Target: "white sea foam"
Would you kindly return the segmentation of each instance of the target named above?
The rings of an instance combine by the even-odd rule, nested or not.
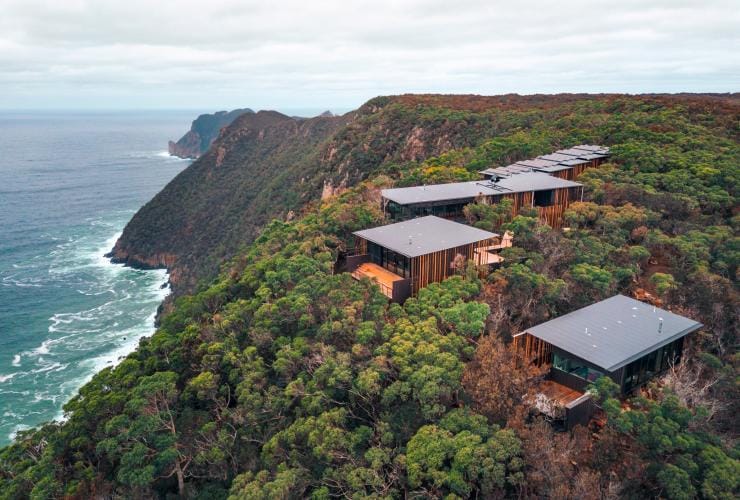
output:
[[[4,252],[0,280],[0,293],[21,299],[30,297],[34,303],[6,305],[14,308],[10,324],[0,325],[3,338],[8,344],[0,370],[0,444],[20,430],[63,415],[61,408],[96,371],[115,364],[137,346],[140,339],[154,331],[152,314],[169,290],[158,288],[168,280],[165,271],[142,271],[111,264],[104,254],[111,250],[120,232],[142,201],[155,193],[162,184],[191,162],[171,156],[153,143],[133,142],[123,148],[106,147],[92,158],[50,155],[48,169],[62,176],[59,183],[38,182],[38,192],[55,193],[69,180],[69,196],[47,204],[41,196],[38,207],[28,207],[22,203],[11,205],[9,215],[18,215],[25,223],[9,231],[10,254]],[[70,167],[79,163],[96,167],[86,181],[101,183],[92,190],[76,178],[83,170]],[[19,327],[16,316],[23,321],[26,307],[28,315],[27,328]],[[35,208],[45,217],[28,220]],[[32,177],[20,187],[33,186]],[[24,208],[15,214],[13,207]],[[113,210],[112,205],[125,207]]]
[[[8,436],[9,440],[14,440],[17,434],[22,431],[30,429],[30,426],[22,424],[17,424],[19,425],[14,426],[12,431]]]
[[[48,354],[49,352],[49,345],[51,341],[52,340],[44,340],[40,346],[30,352],[31,355],[41,355]]]
[[[21,277],[18,273],[13,275],[9,275],[2,278],[2,284],[5,286],[12,286],[24,288],[38,288],[43,287],[43,280],[38,278],[26,277]]]
[[[78,292],[92,296],[109,295],[112,299],[86,310],[74,312],[59,312],[50,317],[49,334],[64,332],[69,334],[56,340],[63,340],[64,351],[99,352],[102,353],[80,361],[75,371],[77,375],[69,378],[60,384],[58,392],[64,395],[65,401],[100,370],[117,365],[123,358],[136,349],[141,338],[153,334],[155,314],[154,310],[144,321],[122,327],[119,320],[109,323],[110,319],[121,317],[124,324],[132,322],[126,310],[129,303],[151,304],[155,308],[169,293],[167,270],[137,270],[113,263],[104,255],[111,250],[120,235],[119,231],[106,240],[103,246],[80,248],[74,257],[65,259],[57,270],[61,274],[78,271],[89,267],[98,281],[89,284],[90,288],[80,288]],[[147,277],[148,286],[134,295],[132,291],[140,287],[142,275]],[[58,396],[42,395],[38,393],[34,396],[40,401],[51,400]],[[48,340],[41,344],[48,349],[56,344],[55,340]],[[65,418],[61,409],[55,415],[56,421]]]
[[[160,158],[164,158],[168,160],[182,162],[188,162],[192,161],[191,159],[187,158],[183,158],[173,155],[172,155],[167,151],[161,151],[156,153],[153,155]]]
[[[58,362],[54,362],[46,365],[44,358],[40,358],[38,363],[41,367],[30,371],[30,373],[37,374],[42,373],[53,372],[63,370],[69,365],[67,364],[63,364]]]
[[[61,420],[65,418],[62,405],[100,370],[117,365],[123,358],[136,349],[141,338],[153,334],[156,308],[170,291],[165,286],[169,277],[166,270],[138,270],[113,263],[104,255],[110,251],[120,235],[120,229],[125,221],[122,217],[118,222],[112,223],[99,219],[91,219],[87,223],[98,228],[79,236],[58,240],[56,247],[49,255],[46,278],[37,278],[39,286],[67,287],[89,297],[89,307],[79,310],[64,309],[64,304],[48,318],[47,335],[37,346],[14,355],[11,364],[16,367],[24,366],[25,370],[0,375],[0,393],[23,398],[22,410],[11,407],[3,409],[14,413],[4,417],[6,432],[12,428],[11,437],[20,430],[28,428],[25,424],[12,425],[19,422],[38,422],[33,414],[42,415],[47,419]],[[3,278],[3,285],[16,286],[9,278],[25,284],[22,268],[16,270],[16,276]],[[102,245],[95,235],[106,228],[112,229]],[[31,391],[18,391],[22,387],[32,387]]]

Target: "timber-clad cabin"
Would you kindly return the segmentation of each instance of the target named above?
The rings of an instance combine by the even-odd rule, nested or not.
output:
[[[466,205],[477,201],[489,204],[494,204],[506,199],[512,200],[512,215],[518,214],[522,207],[535,207],[541,220],[555,228],[561,227],[563,213],[572,202],[581,200],[583,195],[583,184],[559,178],[544,173],[532,171],[494,180],[476,181],[386,189],[381,192],[383,211],[393,220],[405,220],[422,216],[431,215],[451,219],[462,219],[464,215],[463,210]]]
[[[609,147],[596,145],[579,145],[571,148],[559,150],[551,154],[539,156],[533,159],[523,160],[506,166],[486,169],[480,172],[484,179],[494,180],[507,177],[521,173],[534,171],[544,173],[568,180],[574,180],[587,168],[600,166],[610,155]]]
[[[503,239],[497,234],[434,216],[428,216],[355,232],[355,253],[347,257],[346,268],[357,279],[368,278],[376,282],[386,296],[396,302],[402,302],[428,284],[441,281],[457,272],[456,263],[472,261],[478,266],[488,266],[503,261],[497,253],[503,248],[512,244],[510,234]]]
[[[586,390],[588,385],[602,376],[607,376],[619,385],[623,395],[629,394],[680,360],[685,337],[701,328],[701,324],[690,319],[622,295],[617,295],[610,298],[530,328],[514,337],[514,343],[526,359],[539,366],[550,366],[547,378],[540,390],[541,394],[537,402],[542,412],[570,428],[579,423],[587,423],[594,409]]]

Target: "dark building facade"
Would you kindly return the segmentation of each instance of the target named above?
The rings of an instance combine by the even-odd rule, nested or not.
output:
[[[565,394],[569,397],[584,395],[589,384],[604,376],[611,378],[620,388],[622,394],[627,395],[681,360],[685,336],[702,328],[700,323],[673,313],[621,295],[616,296],[527,329],[515,337],[515,346],[523,352],[525,358],[536,364],[549,366],[548,380],[552,395]],[[567,405],[569,401],[559,401]],[[584,405],[588,398],[583,398]]]

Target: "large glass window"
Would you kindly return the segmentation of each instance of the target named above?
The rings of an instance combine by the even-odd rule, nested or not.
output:
[[[604,375],[601,371],[596,370],[590,367],[583,362],[557,354],[553,354],[553,367],[565,372],[583,379],[592,382]]]
[[[534,195],[534,205],[538,207],[546,207],[554,205],[555,199],[555,190],[548,190],[546,191],[536,191]]]
[[[386,210],[391,220],[395,220],[403,218],[404,211],[402,206],[395,202],[389,201],[386,206]]]
[[[410,259],[404,256],[372,242],[368,242],[368,253],[372,262],[380,266],[405,278],[410,278]]]
[[[382,254],[383,248],[376,244],[372,242],[368,242],[367,245],[368,253],[370,257],[371,262],[381,266],[383,265],[383,258]]]
[[[624,376],[624,392],[629,392],[635,388],[645,383],[657,374],[669,368],[673,363],[677,363],[680,359],[683,342],[683,338],[681,338],[636,360],[625,367]]]

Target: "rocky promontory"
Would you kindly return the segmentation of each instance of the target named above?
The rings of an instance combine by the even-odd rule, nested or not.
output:
[[[222,129],[230,124],[238,117],[245,114],[254,114],[253,110],[246,108],[244,109],[237,109],[229,112],[225,111],[221,111],[211,114],[203,114],[199,116],[192,122],[191,129],[176,142],[169,141],[168,148],[170,154],[178,157],[185,158],[196,159],[207,150],[217,137]]]

